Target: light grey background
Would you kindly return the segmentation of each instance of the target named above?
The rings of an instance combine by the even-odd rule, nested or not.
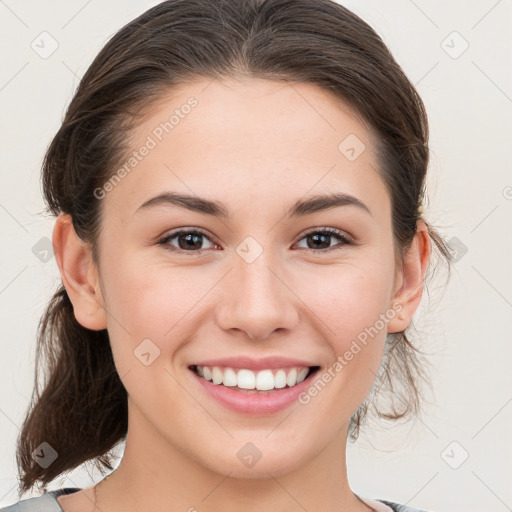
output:
[[[429,180],[429,205],[425,215],[459,251],[450,284],[445,288],[443,278],[431,284],[430,303],[426,294],[415,320],[422,348],[431,354],[433,394],[428,394],[422,418],[402,426],[371,423],[356,444],[348,446],[348,472],[352,489],[361,496],[386,498],[433,511],[498,512],[512,509],[512,432],[511,241],[512,177],[511,173],[512,111],[512,1],[355,0],[342,2],[375,27],[422,95],[429,113],[432,151]],[[32,389],[37,321],[60,278],[55,260],[50,253],[45,263],[45,236],[50,240],[54,219],[39,215],[43,208],[39,179],[43,153],[57,129],[79,80],[98,51],[118,28],[158,2],[128,0],[48,2],[0,0],[0,27],[2,55],[0,70],[1,142],[0,222],[2,249],[0,280],[1,323],[0,390],[0,506],[16,502],[15,442]],[[100,475],[83,468],[55,481],[51,488],[91,485]],[[59,45],[50,56],[42,54],[51,50],[54,43]]]

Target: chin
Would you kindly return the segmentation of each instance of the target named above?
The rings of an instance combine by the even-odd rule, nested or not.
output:
[[[273,443],[263,437],[269,432],[262,434],[261,442],[256,439],[252,442],[247,440],[247,435],[243,435],[244,441],[231,441],[232,448],[220,451],[216,453],[210,453],[209,460],[204,460],[204,457],[198,457],[199,462],[211,471],[234,478],[247,480],[254,479],[267,479],[271,477],[280,477],[293,472],[299,469],[315,456],[313,452],[314,447],[308,446],[308,442],[296,442],[297,446],[290,444],[284,447],[282,442]],[[308,447],[309,452],[302,452],[298,447]],[[318,451],[322,451],[319,446]]]

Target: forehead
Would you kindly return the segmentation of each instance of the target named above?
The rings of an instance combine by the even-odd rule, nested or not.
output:
[[[240,202],[240,193],[259,199],[285,201],[288,193],[295,199],[299,195],[329,191],[334,187],[357,196],[374,196],[382,184],[377,172],[371,133],[352,109],[332,94],[315,85],[249,78],[251,79],[199,80],[174,88],[151,107],[144,121],[131,132],[130,147],[137,155],[122,163],[127,171],[108,197],[107,203],[133,212],[149,195],[166,190],[176,190],[203,196],[230,197]]]

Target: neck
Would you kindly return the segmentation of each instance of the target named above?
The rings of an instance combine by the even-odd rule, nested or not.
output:
[[[188,456],[177,447],[162,438],[159,433],[143,424],[140,417],[136,421],[133,413],[130,418],[124,455],[117,469],[98,488],[98,508],[106,512],[119,512],[129,510],[151,510],[155,512],[215,512],[221,510],[225,512],[259,512],[263,509],[283,512],[308,511],[339,512],[359,512],[372,510],[353,493],[348,484],[346,468],[346,450],[347,426],[315,457],[291,472],[281,475],[267,473],[260,478],[238,478],[233,475],[233,471],[222,474],[209,469]]]

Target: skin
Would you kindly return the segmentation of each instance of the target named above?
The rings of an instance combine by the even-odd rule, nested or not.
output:
[[[53,237],[56,258],[78,322],[89,329],[108,329],[117,370],[129,396],[129,425],[125,453],[119,466],[98,488],[98,506],[105,512],[133,510],[222,512],[240,511],[369,511],[348,485],[345,454],[349,419],[370,391],[382,358],[386,334],[406,329],[420,302],[431,247],[425,223],[419,220],[417,234],[401,269],[394,262],[390,196],[378,173],[371,133],[349,107],[318,86],[244,78],[210,82],[201,80],[173,90],[133,133],[133,149],[139,148],[154,129],[193,95],[199,104],[124,178],[102,200],[103,216],[98,266],[93,263],[89,246],[77,238],[67,214],[57,217]],[[395,316],[308,405],[297,403],[276,414],[254,417],[238,414],[213,401],[199,388],[187,366],[201,359],[242,355],[257,357],[272,355],[295,356],[328,369],[359,334],[399,302],[404,319]],[[141,203],[164,191],[184,192],[224,203],[234,217],[223,219],[164,204],[135,214]],[[297,199],[334,191],[349,193],[365,203],[372,214],[353,206],[338,207],[291,220],[282,215]],[[157,241],[177,228],[202,228],[208,234],[197,242],[203,251],[199,256],[169,251]],[[65,512],[93,510],[92,487],[58,499]],[[348,246],[334,236],[319,248],[306,236],[311,229],[331,227],[351,235],[355,242]],[[367,148],[352,162],[337,149],[348,134],[356,134]],[[147,337],[160,348],[160,356],[145,367],[132,351]],[[249,264],[235,250],[247,236],[253,236],[264,252]],[[249,441],[263,454],[254,467],[244,467],[236,453]],[[179,238],[166,242],[179,250]]]

